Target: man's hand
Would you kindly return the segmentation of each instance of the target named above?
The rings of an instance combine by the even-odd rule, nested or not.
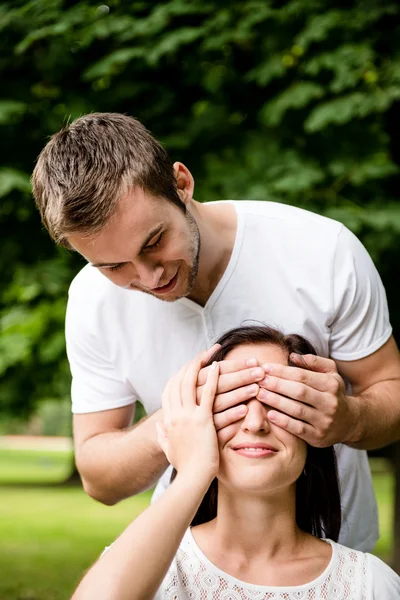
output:
[[[217,431],[228,426],[241,419],[246,415],[247,410],[246,406],[242,403],[256,397],[260,389],[258,384],[265,376],[264,370],[258,366],[258,362],[256,358],[250,358],[246,360],[224,360],[219,363],[220,371],[217,393],[214,405],[214,421]],[[208,371],[210,367],[206,367],[201,370],[198,377],[197,398],[197,402],[200,403]]]
[[[333,360],[312,355],[299,355],[293,354],[290,359],[300,367],[285,366],[278,364],[261,365],[267,375],[259,384],[260,388],[257,398],[275,410],[269,411],[268,418],[276,425],[301,438],[311,445],[317,447],[326,447],[339,442],[348,442],[352,436],[351,432],[356,418],[355,407],[345,393],[345,385]]]

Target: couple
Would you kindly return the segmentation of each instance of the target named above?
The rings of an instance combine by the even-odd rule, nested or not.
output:
[[[175,469],[173,482],[164,494],[132,523],[86,574],[73,596],[73,600],[151,600],[183,600],[187,599],[238,600],[259,599],[280,600],[393,600],[400,597],[400,578],[386,565],[373,555],[350,549],[337,543],[341,522],[340,498],[334,447],[315,448],[271,422],[268,417],[269,406],[256,398],[249,399],[242,419],[217,432],[214,424],[213,407],[220,372],[251,354],[258,358],[259,364],[274,363],[287,370],[299,365],[299,355],[317,354],[311,344],[300,335],[286,335],[267,326],[245,326],[230,331],[218,339],[220,346],[210,355],[190,362],[168,382],[163,395],[163,423],[158,424],[158,443]],[[315,387],[322,375],[314,373]]]

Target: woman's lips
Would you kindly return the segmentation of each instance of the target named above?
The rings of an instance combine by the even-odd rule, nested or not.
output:
[[[244,444],[239,444],[232,447],[235,452],[243,456],[250,458],[258,458],[270,456],[277,453],[277,449],[267,444],[257,443],[258,444],[250,443],[242,443]]]

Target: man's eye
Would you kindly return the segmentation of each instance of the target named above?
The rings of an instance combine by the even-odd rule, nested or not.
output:
[[[109,271],[116,271],[122,268],[123,264],[117,264],[117,265],[109,267],[108,268]]]
[[[160,234],[160,235],[154,243],[146,246],[145,250],[152,250],[158,247],[160,244],[163,237],[163,233]]]

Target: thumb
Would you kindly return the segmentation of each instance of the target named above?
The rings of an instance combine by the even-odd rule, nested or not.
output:
[[[290,353],[290,359],[297,367],[307,369],[315,372],[324,373],[337,373],[336,363],[331,359],[311,354],[302,355],[294,353]]]
[[[168,459],[167,452],[168,440],[164,426],[162,423],[157,421],[155,424],[156,425],[157,437],[157,441],[161,449],[167,457]]]

